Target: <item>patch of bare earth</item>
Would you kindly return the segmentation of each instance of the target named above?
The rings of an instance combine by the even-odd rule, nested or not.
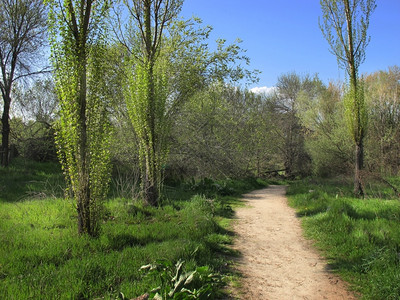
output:
[[[351,293],[346,290],[346,284],[335,275],[329,272],[326,263],[312,247],[311,242],[303,237],[299,219],[295,216],[295,211],[289,207],[285,196],[286,188],[282,186],[271,186],[266,189],[260,190],[244,195],[244,199],[247,203],[246,207],[236,210],[237,220],[234,226],[234,230],[237,234],[237,238],[234,244],[233,248],[240,251],[241,255],[236,262],[235,268],[242,274],[240,291],[234,292],[239,299],[351,299],[356,299]]]

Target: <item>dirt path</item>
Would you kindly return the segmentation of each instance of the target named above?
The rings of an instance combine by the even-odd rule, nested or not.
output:
[[[318,255],[315,249],[311,248],[311,243],[303,238],[299,220],[295,215],[295,211],[287,205],[287,199],[285,195],[285,186],[270,186],[269,188],[253,192],[244,196],[248,206],[237,210],[237,216],[238,220],[234,227],[234,229],[238,236],[235,243],[234,248],[240,251],[242,255],[238,260],[236,268],[243,274],[240,299],[318,299],[356,299],[345,288],[345,284],[334,275],[326,271],[326,263]]]

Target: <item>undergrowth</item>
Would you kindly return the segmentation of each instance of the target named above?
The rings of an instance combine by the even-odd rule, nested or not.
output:
[[[221,292],[227,272],[227,255],[234,254],[228,246],[232,240],[232,234],[224,225],[233,215],[232,207],[240,203],[236,196],[242,192],[261,187],[263,183],[248,179],[243,181],[215,181],[208,180],[204,183],[187,183],[168,189],[160,207],[143,206],[138,200],[119,197],[109,199],[105,204],[101,236],[96,239],[78,235],[76,212],[73,201],[62,199],[62,175],[57,164],[40,164],[18,161],[9,168],[0,170],[0,182],[4,191],[0,203],[0,299],[129,299],[148,293],[154,297],[157,293],[169,299],[209,299],[222,297]],[[187,276],[184,282],[175,277],[179,263],[180,276]],[[144,272],[142,266],[155,266],[151,272]]]
[[[295,207],[300,217],[307,236],[315,241],[317,247],[321,249],[328,259],[330,268],[342,275],[345,280],[351,283],[353,289],[360,294],[363,299],[400,299],[400,202],[394,198],[390,201],[390,192],[385,190],[386,187],[382,186],[374,185],[374,190],[370,190],[369,194],[375,194],[385,195],[385,199],[375,198],[359,199],[351,197],[351,186],[342,183],[329,181],[314,181],[306,182],[302,181],[291,185],[288,191],[291,205]]]

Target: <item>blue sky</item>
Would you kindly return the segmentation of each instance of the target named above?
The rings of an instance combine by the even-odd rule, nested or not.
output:
[[[278,77],[283,74],[294,71],[301,75],[318,73],[319,77],[326,83],[330,81],[345,80],[344,71],[338,69],[336,57],[329,52],[329,47],[319,28],[318,19],[321,14],[319,0],[185,0],[181,14],[185,19],[194,15],[201,18],[205,25],[211,25],[214,29],[211,39],[223,38],[230,42],[234,42],[237,37],[243,40],[241,47],[247,50],[247,55],[251,60],[251,68],[262,71],[259,83],[250,85],[250,88],[266,86],[270,87],[275,85]],[[384,70],[393,65],[400,65],[400,0],[377,0],[377,7],[372,16],[370,22],[369,33],[371,41],[366,50],[366,60],[360,68],[360,73],[369,73],[379,70]]]

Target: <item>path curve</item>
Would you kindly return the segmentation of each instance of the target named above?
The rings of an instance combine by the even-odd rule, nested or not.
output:
[[[299,219],[295,216],[295,211],[287,205],[286,186],[271,186],[266,189],[258,190],[245,195],[246,207],[237,209],[236,214],[238,220],[233,227],[237,235],[233,248],[240,251],[241,255],[237,262],[235,267],[243,276],[241,280],[241,290],[239,294],[239,299],[260,299],[264,300],[271,299],[356,299],[351,293],[346,290],[346,285],[335,275],[327,271],[326,263],[311,246],[311,242],[303,238]]]

